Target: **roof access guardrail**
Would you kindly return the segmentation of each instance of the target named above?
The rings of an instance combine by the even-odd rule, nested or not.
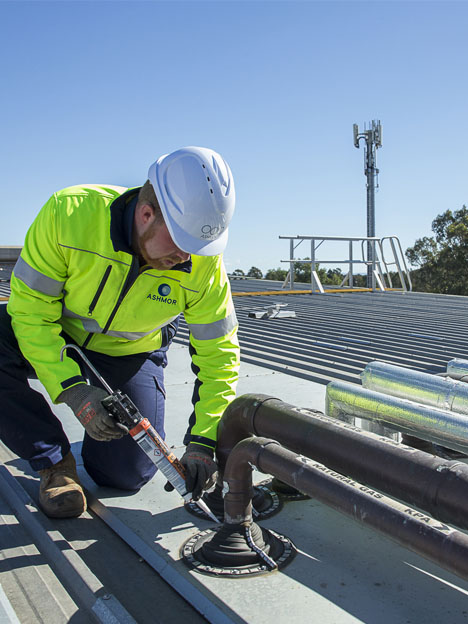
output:
[[[294,289],[295,263],[311,264],[311,292],[324,294],[326,290],[322,284],[317,271],[318,265],[323,264],[337,265],[343,264],[348,266],[348,271],[339,287],[332,289],[345,291],[358,290],[354,283],[356,274],[355,265],[363,265],[371,268],[372,282],[370,288],[359,288],[359,290],[365,290],[374,292],[378,290],[382,292],[388,290],[408,292],[412,290],[411,280],[399,239],[395,236],[388,236],[381,238],[369,237],[310,236],[303,235],[278,237],[290,241],[290,258],[280,262],[289,263],[290,267],[283,288],[289,283],[289,288]],[[346,257],[338,259],[318,259],[317,251],[324,242],[334,242],[347,243]],[[295,257],[295,251],[299,245],[306,241],[310,242],[310,258],[300,259]],[[400,286],[394,286],[392,276],[391,266],[394,268],[394,273],[398,275]],[[369,245],[371,250],[371,260],[366,260],[365,251]],[[360,252],[356,254],[354,244],[360,244]]]

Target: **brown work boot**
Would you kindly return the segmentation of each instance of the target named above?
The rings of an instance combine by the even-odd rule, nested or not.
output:
[[[71,451],[61,461],[51,467],[39,471],[40,477],[39,505],[47,516],[55,518],[62,518],[77,517],[83,513],[87,507],[86,499],[76,471],[76,463]]]

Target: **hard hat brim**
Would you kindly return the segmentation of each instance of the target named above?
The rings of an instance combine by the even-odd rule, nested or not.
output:
[[[175,221],[171,219],[165,208],[165,206],[162,202],[161,209],[165,223],[174,242],[181,250],[191,254],[203,256],[214,256],[223,253],[226,247],[228,239],[228,228],[218,237],[214,240],[207,239],[205,243],[198,238],[192,237],[183,230],[180,227]]]

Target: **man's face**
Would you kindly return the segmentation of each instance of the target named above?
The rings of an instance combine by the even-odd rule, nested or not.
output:
[[[139,234],[135,230],[134,235],[134,250],[144,259],[145,263],[158,270],[167,270],[178,264],[186,261],[190,258],[190,254],[179,249],[172,239],[164,221],[154,221],[148,224],[145,230]]]

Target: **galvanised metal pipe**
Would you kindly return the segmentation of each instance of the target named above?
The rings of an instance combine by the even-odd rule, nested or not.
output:
[[[319,411],[296,407],[266,395],[246,394],[234,400],[226,410],[220,422],[218,433],[217,455],[219,470],[219,487],[223,486],[223,474],[230,453],[239,441],[252,435],[263,436],[279,441],[282,445],[295,452],[313,458],[334,470],[424,510],[440,520],[468,529],[468,466],[462,463],[448,460],[399,444],[388,438],[382,437],[326,416]]]
[[[468,414],[468,384],[454,380],[449,377],[441,377],[377,361],[373,361],[367,364],[360,376],[363,387],[381,393],[410,400],[439,408],[464,414]]]
[[[402,432],[464,453],[468,453],[468,419],[466,415],[416,403],[404,399],[386,395],[349,383],[338,381],[328,383],[326,390],[326,412],[329,416],[339,418],[341,414],[363,418],[380,423]]]
[[[262,438],[248,438],[238,443],[230,455],[226,465],[225,480],[225,507],[227,517],[236,519],[236,523],[251,523],[249,508],[245,503],[248,496],[241,497],[242,491],[247,492],[251,486],[251,474],[252,466],[263,472],[274,476],[336,510],[376,530],[405,547],[419,554],[464,579],[468,579],[468,535],[435,521],[421,513],[330,470],[317,462],[286,449],[273,440]],[[239,476],[245,479],[244,484]]]

